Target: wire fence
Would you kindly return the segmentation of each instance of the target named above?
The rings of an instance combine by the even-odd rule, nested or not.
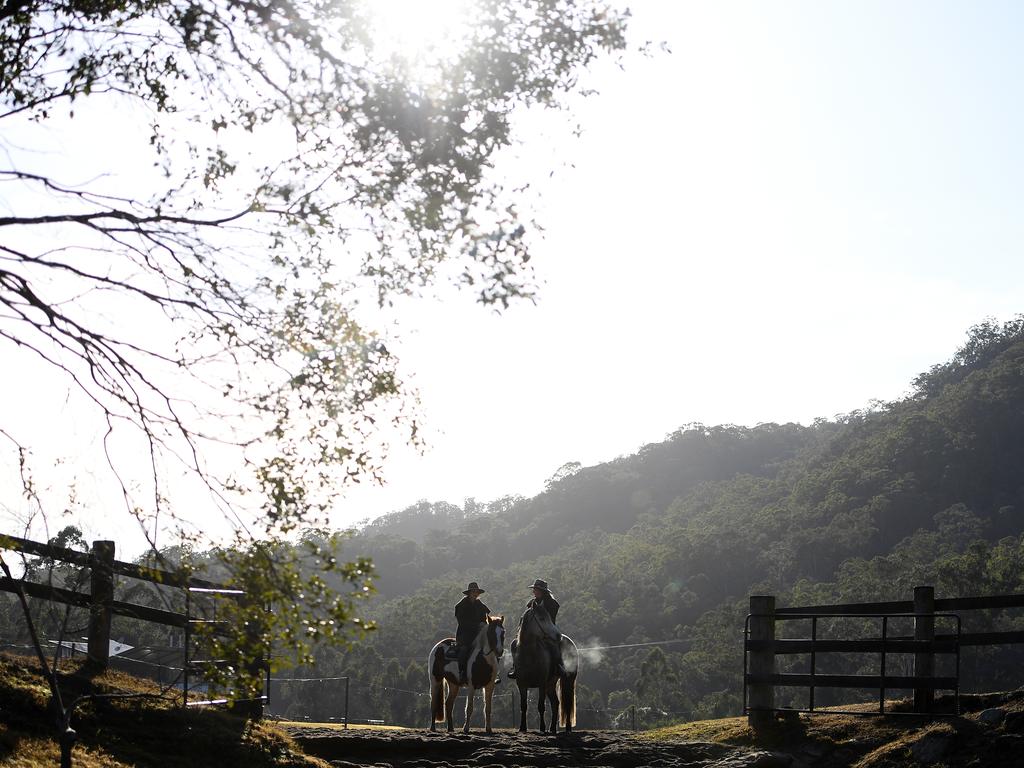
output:
[[[404,726],[421,727],[429,716],[430,691],[358,680],[349,675],[292,677],[274,676],[267,677],[268,689],[267,715],[274,718],[310,722]],[[640,730],[652,723],[690,718],[690,711],[670,711],[633,702],[620,708],[576,706],[577,715],[584,714],[589,727],[617,730]],[[168,656],[182,656],[182,649],[169,647],[133,647],[130,653],[111,655],[111,666],[176,687],[182,686],[184,670],[182,661],[173,662]],[[498,689],[491,695],[495,722],[503,720],[507,711],[510,727],[518,727],[521,713],[518,688],[511,684],[504,690]],[[693,642],[690,637],[664,640],[580,647],[578,651],[590,653]],[[294,691],[283,691],[284,686],[312,686],[338,686],[329,696],[296,697]],[[0,650],[26,654],[34,652],[33,646],[13,643],[0,643]],[[304,697],[308,712],[290,715],[291,704]],[[458,694],[457,711],[461,711],[470,689],[462,688]],[[535,711],[537,690],[529,694],[528,713]],[[422,661],[421,657],[391,657],[381,661]],[[60,644],[68,647],[67,656],[75,656],[75,645],[65,640]],[[309,699],[327,699],[340,706],[334,710],[326,701],[319,705]],[[482,707],[475,707],[474,718],[482,717]],[[404,710],[406,715],[397,717],[391,714],[396,710]],[[163,654],[163,659],[154,660],[145,656]],[[56,647],[59,641],[46,641],[50,647]],[[394,705],[400,700],[406,701],[405,707]],[[378,711],[366,711],[372,706]]]
[[[599,654],[609,650],[627,649],[680,644],[687,644],[695,642],[696,638],[677,638],[673,639],[609,645],[595,645],[576,648],[579,653]],[[400,656],[386,657],[379,659],[383,664],[393,661],[398,662],[423,661],[424,656]]]
[[[577,714],[588,713],[595,727],[612,730],[641,730],[655,723],[659,724],[667,720],[689,720],[693,713],[688,710],[670,710],[640,705],[635,702],[619,708],[575,706]],[[376,699],[387,701],[396,696],[412,697],[428,705],[431,695],[428,691],[416,690],[378,683],[356,682],[343,676],[337,677],[270,678],[272,683],[323,683],[335,681],[347,681],[346,691],[352,693],[377,694]],[[503,712],[508,712],[509,727],[518,728],[521,714],[518,688],[510,686],[508,690],[492,694],[492,703],[495,720],[503,720]],[[388,718],[382,715],[376,718],[353,718],[346,708],[345,714],[333,716],[298,716],[295,720],[309,722],[328,722],[363,723],[387,725],[419,725],[404,718],[400,721],[390,722]],[[459,712],[470,692],[466,687],[459,689],[456,700],[463,703],[455,710]],[[535,708],[537,691],[530,694],[530,702]],[[480,707],[475,707],[474,718],[482,717]],[[423,717],[429,717],[429,709],[423,709]]]

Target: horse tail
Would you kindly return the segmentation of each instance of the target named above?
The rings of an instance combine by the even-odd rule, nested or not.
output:
[[[437,680],[436,678],[432,680],[431,695],[431,709],[433,722],[441,722],[446,719],[444,706],[444,702],[446,697],[447,681],[443,680]]]
[[[563,727],[574,727],[576,723],[576,685],[579,669],[579,656],[577,648],[572,640],[562,635],[563,657],[567,673],[564,679],[559,680],[559,690],[560,720]],[[565,651],[569,651],[569,658],[565,658]]]
[[[444,703],[445,703],[447,682],[444,678],[443,663],[443,658],[439,658],[438,654],[443,654],[442,645],[438,644],[432,651],[428,659],[428,675],[430,679],[431,691],[431,714],[432,722],[441,722],[446,719]]]
[[[572,672],[567,675],[565,679],[559,681],[559,699],[561,726],[566,727],[576,726],[576,673]]]

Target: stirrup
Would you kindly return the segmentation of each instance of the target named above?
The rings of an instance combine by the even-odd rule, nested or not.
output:
[[[516,679],[517,674],[515,670],[511,669],[507,674],[508,679]]]

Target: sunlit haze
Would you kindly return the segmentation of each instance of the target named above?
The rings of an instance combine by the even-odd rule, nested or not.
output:
[[[449,49],[462,33],[473,6],[473,0],[375,0],[370,4],[375,46],[386,55],[392,55],[411,60]]]
[[[339,520],[359,519],[425,499],[490,499],[504,493],[534,494],[564,461],[592,464],[627,454],[689,422],[752,424],[771,421],[808,423],[905,395],[913,376],[952,356],[970,326],[989,316],[1005,320],[1021,311],[1023,221],[1019,217],[1022,119],[1014,73],[1024,65],[1014,34],[1024,12],[1013,3],[660,3],[632,2],[634,40],[665,41],[672,51],[601,66],[586,82],[601,92],[574,105],[584,134],[576,140],[554,120],[527,125],[525,154],[533,156],[547,233],[535,262],[544,286],[537,306],[523,305],[498,318],[464,299],[416,309],[408,318],[403,355],[423,391],[433,449],[422,458],[397,450],[388,488],[359,491],[339,507]]]
[[[337,503],[330,522],[340,528],[423,500],[488,501],[506,494],[533,495],[565,461],[590,465],[631,453],[689,423],[811,422],[905,395],[913,376],[953,355],[969,327],[988,317],[1006,320],[1021,311],[1024,152],[1019,73],[1024,70],[1024,6],[1009,2],[631,2],[633,43],[666,43],[668,50],[598,64],[582,83],[599,93],[571,101],[568,113],[524,115],[518,124],[522,142],[494,170],[531,183],[531,200],[545,232],[533,255],[541,290],[536,305],[524,301],[499,315],[462,293],[400,305],[391,347],[422,396],[427,452],[422,456],[395,443],[385,486],[358,486]],[[375,0],[381,45],[410,55],[443,44],[468,6],[460,0]],[[60,388],[8,378],[11,368],[5,367],[4,418],[18,398],[43,395],[60,403]],[[46,417],[88,431],[57,405]],[[96,434],[75,441],[97,450]]]

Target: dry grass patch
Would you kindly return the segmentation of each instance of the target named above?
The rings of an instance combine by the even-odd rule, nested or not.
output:
[[[872,751],[856,762],[851,768],[884,768],[888,766],[903,766],[914,762],[913,751],[916,745],[923,745],[930,739],[938,738],[953,739],[957,736],[958,730],[952,723],[944,722],[934,724],[903,733],[896,738]]]
[[[720,719],[697,721],[646,731],[636,735],[640,740],[663,741],[694,741],[739,744],[754,744],[756,739],[744,716]]]
[[[162,768],[325,768],[326,763],[302,754],[282,730],[269,722],[250,722],[219,709],[181,709],[179,691],[164,691],[154,682],[111,671],[92,676],[77,662],[62,666],[59,676],[65,706],[79,696],[110,694],[134,694],[133,698],[95,698],[84,700],[74,711],[70,723],[80,736],[72,754],[75,768],[123,768],[152,766]],[[58,765],[60,757],[52,714],[48,713],[49,689],[37,664],[30,659],[0,655],[0,764],[28,768]]]
[[[823,710],[812,715],[792,713],[780,718],[769,731],[756,734],[748,727],[745,717],[693,722],[646,732],[637,738],[655,741],[702,741],[760,748],[791,754],[800,765],[812,765],[816,768],[907,768],[911,766],[934,765],[946,768],[1020,768],[1024,763],[1024,736],[1018,723],[1008,729],[998,717],[981,720],[979,713],[988,708],[998,707],[1008,714],[1024,710],[1024,693],[1024,689],[1011,692],[963,695],[961,699],[962,716],[937,719],[911,714],[912,700],[886,701],[887,715],[877,715],[877,704],[847,705],[835,709],[864,711],[864,715],[842,714]],[[952,709],[952,699],[938,702],[948,710]]]
[[[347,730],[381,730],[392,731],[415,730],[406,727],[394,725],[381,725],[359,724],[350,723],[347,727],[343,724],[337,723],[319,723],[303,721],[282,721],[275,721],[278,726],[295,730],[307,729],[314,730],[335,730],[343,732]]]

